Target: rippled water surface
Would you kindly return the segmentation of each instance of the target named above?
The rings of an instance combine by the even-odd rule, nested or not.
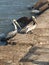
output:
[[[32,12],[26,8],[33,6],[36,2],[38,0],[0,0],[0,33],[4,32],[2,33],[8,33],[8,32],[13,30],[13,27],[11,23],[12,23],[12,19],[15,19],[13,18],[17,19],[23,16],[27,16],[30,17],[32,15],[30,13]]]

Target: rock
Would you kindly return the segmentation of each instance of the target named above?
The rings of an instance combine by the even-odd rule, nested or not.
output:
[[[43,12],[44,11],[49,8],[49,0],[39,0],[33,7],[32,13],[39,14]]]
[[[47,3],[49,3],[49,0],[40,0],[34,5],[34,9],[38,9],[39,8]]]

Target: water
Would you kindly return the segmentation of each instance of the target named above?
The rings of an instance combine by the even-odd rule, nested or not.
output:
[[[29,14],[32,12],[26,8],[29,7],[30,7],[34,5],[37,1],[38,0],[0,0],[0,34],[3,33],[7,33],[13,30],[14,28],[12,25],[12,21],[13,19],[17,19],[23,16],[31,17],[33,15]]]

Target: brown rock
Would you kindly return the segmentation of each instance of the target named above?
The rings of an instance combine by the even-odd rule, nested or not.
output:
[[[49,0],[39,0],[34,6],[35,9],[37,9],[41,6],[47,3],[49,3]]]

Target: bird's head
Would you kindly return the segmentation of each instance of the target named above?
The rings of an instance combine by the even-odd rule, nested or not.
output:
[[[31,17],[34,23],[37,24],[37,21],[35,16],[33,16]]]

